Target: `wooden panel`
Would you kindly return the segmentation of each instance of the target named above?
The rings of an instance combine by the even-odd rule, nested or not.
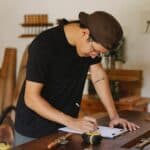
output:
[[[141,81],[142,79],[142,71],[140,70],[133,70],[119,69],[116,69],[112,70],[106,70],[107,73],[110,80],[126,81],[130,82]]]
[[[114,80],[119,81],[119,86],[121,99],[123,97],[136,95],[139,96],[141,95],[142,81],[142,71],[140,70],[108,70],[106,71],[110,80]]]
[[[115,105],[118,111],[123,110],[132,110],[143,111],[147,111],[147,106],[149,102],[150,104],[150,98],[141,97],[137,96],[132,96],[128,97],[122,98],[118,101],[115,101]],[[80,112],[79,115],[80,116],[82,116],[94,114],[100,112],[106,112],[106,110],[100,100],[100,99],[94,96],[84,95],[82,99]]]
[[[14,128],[13,123],[9,115],[11,114],[7,114],[7,116],[3,115],[5,114],[4,112],[5,108],[6,108],[12,105],[14,90],[16,79],[16,62],[17,52],[16,48],[6,48],[4,54],[4,56],[2,65],[0,75],[0,110],[2,114],[1,115],[0,133],[0,142],[5,142],[11,145],[13,145],[14,133],[12,128],[13,126]]]
[[[6,76],[5,80],[3,100],[2,110],[6,110],[4,109],[7,108],[7,107],[12,105],[13,99],[14,90],[16,82],[16,60],[17,52],[16,48],[6,48],[6,52],[8,53],[8,60]]]
[[[139,96],[141,95],[142,81],[143,81],[142,72],[141,70],[133,70],[116,69],[112,70],[106,70],[106,71],[108,75],[109,80],[112,81],[117,81],[119,86],[119,92],[120,98],[132,96],[137,95],[135,96]],[[90,80],[90,75],[88,76],[89,82],[89,94],[96,94],[96,93],[91,81]]]
[[[26,68],[28,57],[28,48],[26,48],[23,54],[19,68],[18,76],[16,82],[16,86],[15,87],[13,101],[13,105],[16,105],[19,95],[21,91],[22,86],[25,79],[26,73]]]
[[[7,107],[9,105],[11,105],[12,101],[14,86],[15,88],[16,74],[16,56],[17,50],[14,48],[6,48],[5,51],[2,65],[1,69],[0,78],[0,111],[1,111]]]

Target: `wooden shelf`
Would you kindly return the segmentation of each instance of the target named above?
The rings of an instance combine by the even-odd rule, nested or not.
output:
[[[19,25],[22,26],[24,28],[24,32],[18,37],[20,38],[31,38],[35,37],[42,32],[46,30],[50,27],[53,26],[53,23],[48,21],[48,14],[25,14],[24,17],[24,22],[23,22]]]
[[[38,35],[36,34],[23,34],[18,37],[23,38],[29,38],[36,37]]]
[[[39,24],[28,24],[22,23],[21,26],[24,27],[36,27],[49,26],[53,26],[53,23],[49,23]]]

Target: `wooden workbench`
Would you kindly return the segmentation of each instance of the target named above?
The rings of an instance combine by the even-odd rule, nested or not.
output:
[[[119,113],[120,115],[121,116],[128,119],[129,120],[134,122],[140,126],[140,129],[137,130],[132,132],[128,132],[114,139],[102,139],[101,143],[97,145],[85,145],[80,135],[75,134],[70,137],[69,138],[69,143],[65,145],[59,145],[53,148],[53,150],[128,150],[128,149],[132,150],[136,150],[136,148],[135,147],[125,148],[121,147],[128,142],[140,136],[146,132],[150,130],[150,121],[146,120],[146,118],[150,117],[150,113],[133,111],[123,111]],[[12,149],[15,150],[46,150],[49,143],[59,136],[65,134],[62,132],[58,132],[56,133],[48,135],[50,136],[43,137],[39,139],[33,141],[19,146]],[[108,125],[109,119],[108,117],[102,117],[104,118],[98,117],[101,115],[97,115],[99,125]],[[146,146],[144,150],[148,150]]]

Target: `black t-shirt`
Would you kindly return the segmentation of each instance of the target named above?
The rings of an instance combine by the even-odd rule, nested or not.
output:
[[[77,55],[76,48],[70,45],[67,40],[65,36],[63,26],[60,26],[53,28],[43,32],[33,41],[29,47],[29,56],[27,65],[26,80],[42,83],[44,84],[41,94],[52,106],[69,115],[73,117],[78,117],[79,107],[77,107],[77,103],[80,105],[84,84],[87,74],[89,66],[92,64],[100,62],[100,58],[93,59],[89,57],[81,57]],[[61,125],[43,118],[33,111],[26,106],[24,101],[25,81],[19,97],[16,112],[15,129],[22,135],[31,137],[36,138],[47,135],[57,130]]]

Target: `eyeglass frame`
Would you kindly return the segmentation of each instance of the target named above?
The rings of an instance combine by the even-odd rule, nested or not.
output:
[[[92,36],[90,34],[87,40],[90,44],[91,43],[90,45],[93,51],[98,51],[94,48],[93,43],[94,42],[95,42]],[[105,56],[110,56],[111,55],[111,51],[107,49],[107,52],[102,52],[98,55],[100,56],[101,54]]]

